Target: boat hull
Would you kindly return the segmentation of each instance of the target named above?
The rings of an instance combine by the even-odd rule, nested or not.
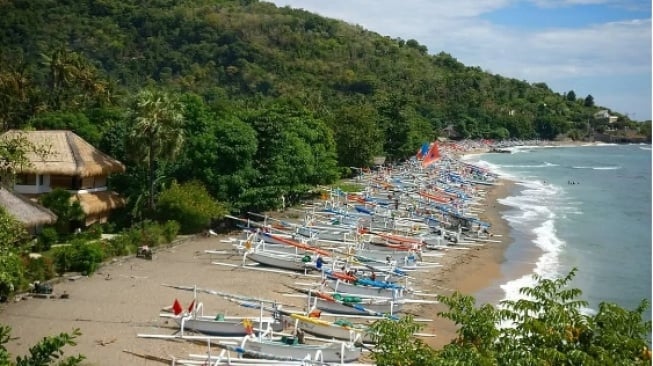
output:
[[[266,340],[255,340],[248,337],[240,347],[246,352],[251,351],[258,354],[265,354],[274,355],[278,357],[296,360],[310,359],[314,360],[317,359],[326,362],[339,362],[343,363],[356,361],[360,358],[362,351],[359,347],[342,343],[329,343],[316,345],[304,344],[288,344],[280,341]]]
[[[252,252],[247,254],[247,258],[253,261],[263,265],[294,271],[303,272],[307,270],[311,270],[315,269],[315,265],[310,262],[303,262],[298,258],[293,257],[289,257],[273,256],[260,253]]]

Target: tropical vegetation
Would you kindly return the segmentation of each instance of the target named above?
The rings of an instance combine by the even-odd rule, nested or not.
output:
[[[457,337],[440,350],[429,349],[423,342],[411,335],[422,327],[408,316],[400,321],[382,320],[372,325],[380,345],[374,352],[374,358],[378,366],[393,365],[545,365],[651,365],[650,339],[651,331],[651,321],[643,320],[649,305],[645,299],[635,310],[628,310],[611,303],[601,303],[596,314],[587,314],[587,302],[580,299],[581,290],[567,287],[577,271],[573,269],[567,276],[555,279],[536,277],[537,283],[531,287],[521,288],[522,300],[504,300],[496,307],[488,303],[477,308],[474,298],[457,292],[449,296],[440,296],[439,300],[449,308],[438,315],[454,322],[457,326]]]
[[[5,346],[10,340],[11,328],[0,324],[0,365],[15,366],[47,366],[51,365],[66,366],[73,366],[80,365],[85,358],[83,355],[69,356],[65,356],[63,348],[66,346],[73,346],[76,344],[75,339],[81,335],[80,329],[75,329],[70,333],[61,333],[55,336],[46,337],[29,349],[29,355],[21,356],[17,356],[14,360],[7,350]]]
[[[119,0],[43,1],[13,0],[0,3],[0,129],[69,129],[128,166],[125,173],[110,177],[110,188],[127,197],[127,207],[117,211],[110,223],[77,236],[70,234],[70,221],[81,221],[79,208],[65,192],[53,192],[41,201],[59,215],[60,221],[31,241],[24,227],[0,208],[0,299],[4,300],[31,281],[46,280],[65,271],[93,272],[108,257],[133,254],[140,245],[156,246],[171,242],[179,231],[189,233],[200,231],[228,212],[262,211],[294,204],[360,168],[373,166],[374,157],[385,156],[390,163],[411,157],[422,143],[440,137],[456,139],[599,139],[651,141],[651,122],[633,122],[628,116],[595,104],[593,95],[579,96],[572,90],[561,93],[551,90],[544,82],[530,83],[493,74],[476,66],[465,66],[445,51],[429,50],[418,42],[380,35],[356,26],[303,11],[254,0]],[[374,324],[382,333],[376,359],[380,365],[465,364],[473,365],[592,364],[651,364],[646,338],[651,324],[641,320],[646,304],[633,311],[603,303],[595,316],[581,313],[580,290],[563,290],[574,273],[560,280],[544,280],[523,292],[532,299],[476,308],[473,298],[457,294],[441,298],[451,309],[441,315],[459,324],[458,338],[441,350],[431,350],[411,335],[419,328],[410,318]],[[72,344],[78,332],[48,338],[30,350],[30,357],[11,360],[5,348],[10,329],[0,326],[0,364],[46,365],[61,355],[61,347]],[[14,173],[27,163],[28,152],[44,153],[20,138],[0,141],[0,184],[10,187]],[[617,117],[616,123],[596,115],[603,110]],[[44,257],[35,260],[25,255],[36,248]],[[112,239],[100,240],[101,232],[118,233]],[[512,328],[497,327],[498,321],[514,321]],[[81,358],[64,358],[62,364],[75,365]]]
[[[129,198],[127,227],[133,221],[153,218],[157,196],[171,181],[203,183],[211,195],[235,212],[276,208],[285,199],[289,205],[303,198],[315,185],[332,184],[338,177],[350,174],[350,168],[371,166],[375,156],[385,156],[390,163],[410,157],[421,143],[440,137],[480,139],[633,138],[650,139],[650,124],[636,123],[627,116],[595,104],[593,96],[577,96],[573,89],[559,94],[542,82],[527,83],[464,65],[444,51],[430,50],[416,41],[379,35],[356,26],[303,11],[252,0],[151,0],[145,1],[89,0],[74,2],[41,2],[13,1],[0,3],[0,45],[0,126],[4,129],[70,129],[128,166],[128,172],[112,181],[113,188]],[[594,117],[603,109],[618,118],[616,122]]]

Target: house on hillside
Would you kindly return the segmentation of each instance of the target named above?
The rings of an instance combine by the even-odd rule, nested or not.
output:
[[[448,139],[454,139],[459,138],[461,137],[456,130],[454,124],[450,124],[441,130],[441,134],[442,136],[447,138]]]
[[[606,121],[608,124],[612,124],[618,121],[618,116],[611,116],[608,110],[600,110],[594,114],[594,119]]]
[[[8,214],[23,224],[29,233],[36,234],[40,232],[43,225],[52,224],[57,221],[57,216],[48,209],[30,200],[26,197],[20,194],[8,190],[0,186],[0,207],[3,207]]]
[[[33,152],[28,155],[30,162],[28,166],[19,167],[13,189],[18,193],[33,198],[58,188],[65,189],[73,194],[73,199],[79,201],[80,205],[86,216],[84,224],[88,226],[96,222],[105,223],[111,210],[124,206],[125,202],[123,198],[116,193],[108,190],[107,181],[110,174],[124,172],[126,168],[122,163],[103,153],[71,131],[60,130],[38,131],[27,131],[11,130],[2,135],[2,138],[24,137],[38,149],[39,153]]]

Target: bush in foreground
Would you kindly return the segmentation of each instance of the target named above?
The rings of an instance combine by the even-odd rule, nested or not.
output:
[[[587,306],[587,302],[579,299],[582,290],[566,288],[576,273],[575,268],[565,277],[558,279],[546,279],[536,276],[537,283],[532,287],[526,287],[519,290],[526,298],[515,301],[503,301],[498,308],[488,304],[477,308],[473,297],[456,293],[450,296],[440,296],[439,300],[450,308],[439,315],[453,321],[458,327],[456,339],[439,351],[426,351],[424,343],[410,335],[420,328],[409,317],[400,321],[382,320],[375,323],[372,329],[383,332],[376,336],[380,344],[374,352],[374,358],[379,366],[392,365],[621,365],[651,365],[651,353],[648,343],[652,322],[642,320],[649,303],[644,299],[637,308],[631,311],[613,304],[601,303],[596,314],[588,315],[581,312],[582,308]]]
[[[81,355],[64,357],[63,347],[76,345],[75,339],[81,335],[79,329],[73,330],[72,334],[62,333],[56,336],[45,337],[44,339],[29,349],[29,356],[19,356],[13,361],[4,344],[9,342],[10,338],[11,328],[0,324],[0,365],[15,366],[47,366],[51,365],[64,366],[73,366],[81,364],[85,357]]]

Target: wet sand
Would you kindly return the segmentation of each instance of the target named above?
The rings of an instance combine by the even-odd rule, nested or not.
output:
[[[210,255],[203,252],[208,249],[231,251],[232,244],[221,242],[226,236],[213,237],[191,237],[169,248],[157,251],[152,261],[131,257],[120,258],[104,265],[92,276],[63,280],[54,286],[55,298],[46,299],[34,298],[3,304],[0,310],[0,322],[13,328],[12,339],[6,347],[13,356],[27,354],[28,347],[44,337],[79,328],[82,334],[76,347],[66,347],[66,354],[82,354],[86,356],[85,365],[157,365],[162,363],[133,356],[123,350],[170,359],[184,357],[191,353],[205,353],[206,347],[182,342],[138,338],[137,333],[172,334],[176,331],[170,321],[159,317],[160,310],[178,299],[185,308],[192,302],[193,293],[161,286],[165,284],[193,286],[266,299],[276,299],[287,306],[293,305],[302,307],[305,300],[282,295],[289,291],[285,285],[308,281],[301,277],[211,264],[215,261],[239,265],[242,259],[239,255]],[[502,206],[496,202],[496,198],[505,197],[510,191],[512,183],[502,179],[501,184],[488,189],[482,219],[492,224],[493,239],[502,241],[466,250],[447,250],[445,256],[436,260],[444,266],[421,274],[415,286],[430,293],[450,294],[455,290],[471,295],[494,284],[501,276],[501,265],[504,260],[504,251],[511,242],[507,223],[501,219]],[[436,316],[437,312],[445,309],[439,305],[412,306],[410,311],[420,317],[435,319],[422,331],[438,334],[423,340],[434,347],[441,347],[455,337],[455,325]],[[241,307],[216,296],[200,294],[198,299],[204,303],[205,314],[258,315],[257,311]],[[58,298],[64,292],[70,296],[66,299]]]

